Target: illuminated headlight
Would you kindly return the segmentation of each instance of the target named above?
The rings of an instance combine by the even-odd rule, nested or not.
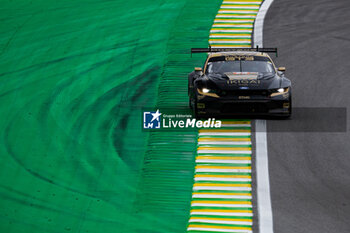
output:
[[[289,88],[288,87],[286,88],[280,88],[270,94],[271,97],[277,96],[285,94],[289,92]]]
[[[210,96],[212,97],[219,98],[219,97],[215,90],[206,88],[198,88],[197,90],[200,95]]]
[[[209,93],[211,91],[209,89],[205,88],[203,88],[202,91],[204,93]]]

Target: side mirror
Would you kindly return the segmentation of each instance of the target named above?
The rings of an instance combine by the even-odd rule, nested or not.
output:
[[[278,67],[278,71],[285,72],[286,70],[286,68],[284,67]]]
[[[200,67],[195,67],[194,71],[195,69],[195,72],[202,72],[202,68]]]

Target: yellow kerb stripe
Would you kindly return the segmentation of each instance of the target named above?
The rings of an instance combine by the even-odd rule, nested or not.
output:
[[[194,220],[212,220],[216,221],[214,220],[221,221],[236,221],[243,222],[241,221],[248,222],[253,222],[253,220],[251,219],[239,219],[223,218],[216,218],[200,217],[192,217],[189,219]]]
[[[220,16],[218,17],[222,16],[220,17],[225,16],[233,16],[233,17],[238,15],[233,13],[231,14],[218,14],[216,15],[217,17]],[[244,16],[252,17],[256,17],[256,14],[244,14]]]
[[[251,184],[221,184],[215,183],[217,184],[213,183],[196,183],[192,186],[196,187],[211,186],[226,187],[251,187]]]
[[[234,150],[232,151],[236,150],[240,151],[241,150],[247,151],[251,151],[251,148],[249,147],[198,147],[197,151],[198,150],[225,150],[223,151],[230,150]]]
[[[237,230],[250,230],[253,228],[249,227],[236,227],[220,226],[204,225],[191,224],[187,227],[190,228],[201,228],[216,229],[220,229]]]
[[[216,23],[213,25],[227,26],[231,26],[232,24],[226,23]],[[251,23],[239,23],[239,25],[240,26],[250,26],[253,24]],[[238,25],[238,24],[233,24],[234,25]]]
[[[245,30],[244,32],[248,31],[252,31],[252,28],[245,28],[243,29],[239,28],[235,28],[219,27],[214,27],[216,28],[212,28],[211,31],[219,30],[226,31],[240,31]]]
[[[247,170],[252,168],[250,166],[244,167],[228,166],[210,166],[202,165],[198,165],[197,164],[196,169],[202,169],[200,168],[205,169],[205,168],[208,169],[240,169]]]
[[[196,174],[195,177],[212,178],[251,178],[251,176],[249,175],[206,175]]]
[[[216,193],[212,192],[208,193],[209,192],[193,192],[193,195],[199,195],[197,194],[208,195],[222,195],[237,196],[244,196],[251,197],[251,194],[249,193],[230,193],[224,192],[226,193],[214,192]]]
[[[236,13],[249,11],[252,12],[258,12],[258,9],[234,9],[220,8],[219,13],[221,13],[223,11],[238,12]]]
[[[244,39],[240,38],[234,39],[229,38],[225,39],[211,39],[208,41],[238,41],[247,40],[251,41],[251,39]]]
[[[220,7],[224,6],[227,7],[234,7],[245,6],[249,6],[258,7],[254,4],[224,4]],[[220,8],[223,9],[228,9],[226,8]]]
[[[229,156],[225,157],[217,156],[197,156],[196,159],[207,159],[211,160],[209,159],[218,160],[251,160],[251,157],[233,157]]]
[[[191,214],[193,212],[199,212],[197,211],[204,212],[212,212],[227,213],[252,213],[252,210],[234,210],[218,209],[197,209],[195,210],[191,210]]]
[[[244,19],[236,18],[232,19],[228,18],[224,18],[220,19],[215,19],[215,21],[219,21],[217,20],[224,21],[230,21],[228,22],[236,21],[243,22],[241,21],[250,22],[254,22],[254,19]]]
[[[237,34],[233,33],[231,34],[229,33],[225,34],[219,33],[213,33],[209,35],[214,36],[245,36],[249,37],[252,35],[248,34],[239,34],[235,33]],[[234,123],[231,124],[241,124],[243,123],[239,123],[234,122]],[[247,124],[251,122],[246,122],[248,123],[244,123],[242,124]],[[222,121],[222,123],[227,123],[224,121]]]
[[[198,141],[205,142],[220,141],[226,141],[241,142],[245,142],[250,141],[250,138],[199,138]]]
[[[222,123],[225,124],[249,124],[252,122],[250,121],[236,121],[222,120]],[[234,34],[222,34],[225,35],[236,35]],[[239,35],[238,33],[237,35]]]
[[[241,132],[248,133],[252,131],[250,130],[245,130],[229,129],[217,129],[213,130],[215,129],[211,130],[212,129],[206,130],[202,129],[198,131],[201,133],[208,133],[223,132],[233,133],[234,132]]]
[[[195,204],[246,204],[250,205],[253,203],[250,201],[193,201],[190,203]]]
[[[261,2],[264,0],[238,0],[241,2]],[[231,2],[234,0],[224,0],[223,4],[224,3],[227,2]]]
[[[212,48],[218,48],[223,47],[227,48],[227,47],[231,48],[232,47],[233,48],[238,47],[247,48],[250,46],[244,45],[211,45]]]

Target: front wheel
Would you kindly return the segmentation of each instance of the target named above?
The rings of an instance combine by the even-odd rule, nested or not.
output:
[[[279,118],[286,119],[290,119],[292,114],[292,99],[290,95],[289,104],[288,113],[283,116],[282,116]]]
[[[289,107],[288,111],[289,110],[288,118],[290,118],[292,114],[292,97],[290,94]]]
[[[193,105],[192,110],[193,110],[193,114],[195,118],[198,118],[198,112],[197,103],[197,99],[195,98],[193,98],[193,103],[192,101]]]
[[[290,89],[289,100],[288,116],[286,117],[290,118],[292,114],[292,94]]]
[[[289,114],[291,117],[292,113],[292,99],[290,95],[290,101]]]

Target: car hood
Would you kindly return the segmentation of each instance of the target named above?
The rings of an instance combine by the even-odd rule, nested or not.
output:
[[[250,73],[244,72],[234,72],[236,73],[215,74],[207,75],[206,77],[207,83],[207,87],[212,88],[217,88],[221,90],[249,89],[276,89],[281,87],[282,78],[275,74],[269,73],[271,74],[267,74],[248,72]]]

